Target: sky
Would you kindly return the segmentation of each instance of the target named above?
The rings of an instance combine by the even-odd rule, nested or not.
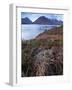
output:
[[[45,16],[45,17],[53,19],[62,20],[63,22],[63,15],[61,14],[52,14],[48,13],[50,14],[46,13],[31,13],[27,12],[29,13],[25,12],[22,12],[21,14],[21,18],[23,18],[27,17],[33,22],[38,18],[41,16]]]

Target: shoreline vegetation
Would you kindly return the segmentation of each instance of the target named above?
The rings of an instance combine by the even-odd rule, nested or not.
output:
[[[56,27],[50,30],[46,30],[42,33],[38,35],[35,39],[27,40],[22,40],[22,45],[21,45],[22,52],[21,56],[22,54],[22,64],[21,66],[22,72],[21,76],[23,77],[27,77],[40,76],[46,76],[59,75],[63,75],[63,25],[59,27]]]

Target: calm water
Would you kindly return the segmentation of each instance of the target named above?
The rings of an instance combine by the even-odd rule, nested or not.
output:
[[[46,30],[48,30],[57,26],[57,27],[61,25],[35,25],[37,24],[33,25],[35,24],[31,24],[29,25],[21,25],[21,27],[22,31],[21,29],[22,35],[22,40],[28,40],[33,39],[38,35]]]

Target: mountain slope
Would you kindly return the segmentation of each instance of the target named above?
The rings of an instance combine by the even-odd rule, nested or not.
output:
[[[35,38],[38,40],[44,39],[53,40],[62,40],[63,38],[63,26],[59,27],[55,27],[55,28],[50,30],[46,30],[46,31],[40,34]]]
[[[56,20],[58,19],[51,19],[44,17],[46,16],[42,16],[40,17],[32,23],[35,24],[42,24],[55,25],[62,25],[64,23],[61,21]]]
[[[21,24],[32,24],[32,22],[29,18],[25,17],[27,18],[22,18],[21,20]]]

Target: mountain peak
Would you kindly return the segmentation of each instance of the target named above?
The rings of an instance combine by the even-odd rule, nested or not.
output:
[[[40,17],[33,22],[35,24],[40,24],[53,25],[62,25],[64,23],[61,21],[56,20],[58,19],[51,19],[44,16],[42,16]]]
[[[60,20],[60,21],[56,19],[51,19],[44,16],[41,16],[33,22],[27,17],[21,19],[21,24],[36,24],[49,25],[62,25],[63,23],[64,22]]]
[[[27,17],[23,18],[21,20],[22,25],[23,24],[32,24],[32,21]]]
[[[42,17],[38,17],[41,18],[48,19],[44,16],[40,16]]]

